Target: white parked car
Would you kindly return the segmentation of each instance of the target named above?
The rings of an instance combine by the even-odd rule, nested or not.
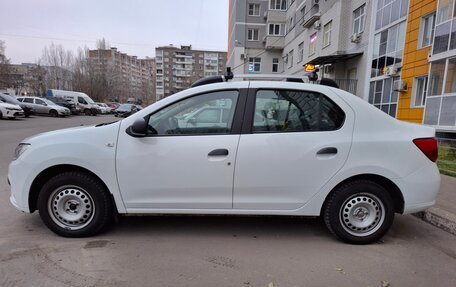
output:
[[[8,178],[11,185],[11,202],[17,209],[29,213],[38,210],[43,221],[55,233],[68,237],[91,236],[110,226],[117,214],[220,214],[322,216],[330,231],[345,242],[362,244],[374,242],[383,236],[392,224],[395,213],[406,214],[425,210],[434,204],[440,185],[440,175],[435,162],[437,158],[437,145],[434,128],[398,121],[359,98],[342,90],[320,85],[272,81],[235,81],[203,85],[185,90],[157,102],[123,120],[113,123],[48,132],[23,140],[16,149],[15,160],[10,164]],[[213,107],[229,111],[213,125],[198,124],[198,117],[193,117],[194,123],[181,125],[181,119],[205,107]]]
[[[0,120],[1,118],[14,119],[20,117],[25,117],[23,109],[19,106],[17,105],[6,103],[0,100]]]
[[[113,111],[112,110],[109,106],[104,103],[97,102],[95,103],[100,109],[102,114],[109,114]]]

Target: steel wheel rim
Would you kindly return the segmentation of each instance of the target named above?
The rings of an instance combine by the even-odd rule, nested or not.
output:
[[[358,193],[348,198],[342,205],[340,212],[340,222],[345,231],[354,236],[368,236],[376,232],[382,225],[385,219],[385,210],[384,205],[378,197],[369,193]]]
[[[87,226],[93,219],[95,212],[95,207],[94,202],[89,193],[80,187],[76,186],[69,185],[58,188],[51,193],[48,202],[48,211],[51,218],[58,226],[70,230],[78,230]]]

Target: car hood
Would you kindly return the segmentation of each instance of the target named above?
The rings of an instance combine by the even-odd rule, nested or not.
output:
[[[5,108],[16,109],[20,109],[22,108],[18,105],[6,103],[0,103],[0,107],[1,106]]]
[[[28,143],[32,145],[39,144],[47,144],[51,142],[64,142],[66,141],[74,143],[75,142],[85,141],[89,142],[93,139],[101,136],[100,130],[105,129],[112,129],[113,134],[117,134],[118,129],[120,125],[120,121],[116,122],[101,124],[75,127],[63,129],[41,133],[24,139],[21,143]]]

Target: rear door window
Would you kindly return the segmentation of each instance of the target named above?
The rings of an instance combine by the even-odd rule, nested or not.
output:
[[[329,131],[339,129],[344,123],[345,115],[341,108],[324,95],[319,93],[306,91],[288,90],[260,90],[256,92],[255,109],[255,114],[252,131],[254,133],[277,132],[298,132],[321,131]]]

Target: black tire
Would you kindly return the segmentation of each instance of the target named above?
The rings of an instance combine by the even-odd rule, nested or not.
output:
[[[57,111],[55,110],[50,110],[49,112],[50,116],[54,117],[58,117],[59,116]]]
[[[3,117],[3,115],[1,111],[0,112],[0,119],[4,118]]]
[[[64,172],[53,177],[43,185],[38,197],[38,209],[41,218],[48,228],[58,235],[66,237],[85,237],[94,235],[106,229],[113,223],[115,216],[114,207],[109,192],[99,180],[88,174],[81,172]]]
[[[90,116],[92,113],[90,109],[86,109],[85,108],[84,113],[86,116]]]
[[[367,244],[375,242],[382,238],[389,229],[394,219],[394,206],[393,201],[387,190],[377,183],[367,180],[356,180],[341,185],[331,192],[326,201],[323,208],[323,219],[329,231],[342,241],[351,244]]]

